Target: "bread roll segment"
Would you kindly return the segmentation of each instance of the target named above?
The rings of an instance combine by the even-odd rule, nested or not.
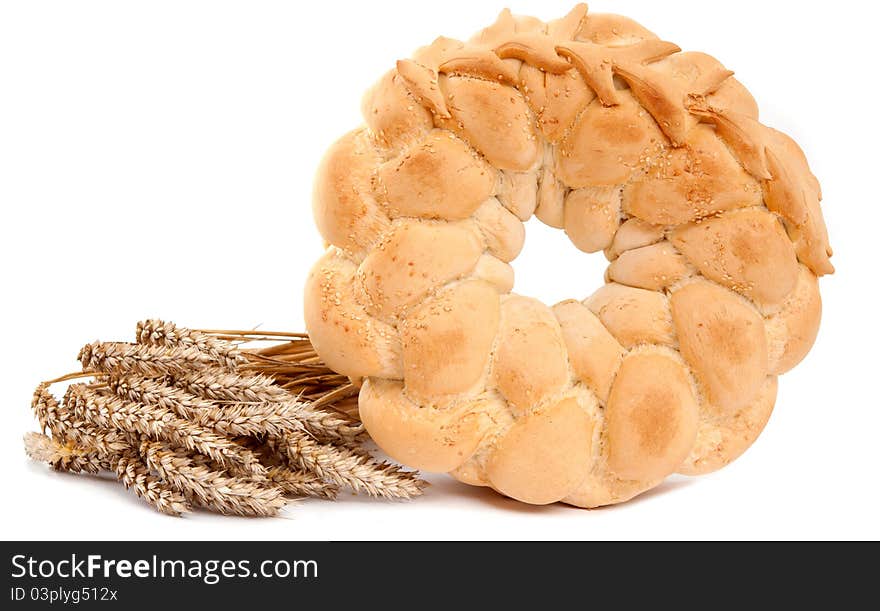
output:
[[[380,148],[398,151],[421,138],[434,126],[431,113],[416,101],[409,92],[404,81],[395,69],[382,77],[378,83],[365,94],[361,107],[365,122]]]
[[[634,287],[657,291],[663,290],[685,278],[692,276],[692,270],[683,256],[679,253],[666,240],[658,243],[624,252],[612,262],[608,269],[608,278],[612,281]]]
[[[605,254],[608,261],[613,261],[625,252],[654,244],[664,239],[665,227],[653,225],[636,218],[630,218],[621,224],[614,236],[611,245],[605,249]]]
[[[764,321],[753,307],[744,303],[733,293],[708,281],[697,281],[687,284],[672,294],[671,303],[673,321],[679,340],[681,353],[704,388],[710,402],[722,410],[732,412],[746,403],[751,402],[767,374],[767,349]]]
[[[645,175],[634,180],[625,188],[623,193],[624,211],[653,225],[681,225],[728,210],[762,205],[761,184],[743,169],[711,127],[703,124],[693,126],[681,147],[662,152],[655,157],[646,160],[647,171]]]
[[[783,303],[779,311],[765,319],[769,358],[769,372],[774,375],[780,375],[794,368],[807,354],[814,344],[818,333],[822,307],[817,278],[806,266],[801,265],[795,289]]]
[[[525,236],[525,230],[523,224],[495,198],[490,198],[475,211],[474,216],[478,226],[484,237],[488,252],[504,262],[510,262],[518,256],[524,244]]]
[[[496,182],[495,171],[462,141],[444,130],[435,130],[404,155],[382,165],[379,169],[379,176],[384,186],[386,206],[393,217],[400,216],[460,220],[470,217],[479,205],[490,196]]]
[[[798,269],[795,251],[781,223],[776,216],[761,207],[729,212],[700,222],[681,226],[671,232],[670,241],[705,277],[742,294],[760,305],[771,309],[778,306],[794,289],[797,279]]]
[[[675,472],[696,476],[728,465],[754,442],[768,420],[776,399],[777,377],[802,361],[816,339],[822,312],[817,278],[833,271],[819,184],[794,140],[760,123],[754,98],[717,59],[700,52],[685,52],[626,17],[590,13],[583,4],[549,24],[503,11],[496,22],[466,42],[440,37],[383,76],[362,102],[366,126],[345,135],[327,152],[316,177],[313,205],[316,225],[330,248],[310,272],[305,291],[305,321],[317,353],[336,371],[364,381],[358,401],[364,424],[381,449],[408,466],[442,472],[533,505],[560,501],[585,508],[621,503],[653,487]],[[525,242],[524,222],[534,217],[565,232],[580,251],[604,253],[610,263],[604,286],[582,301],[570,299],[550,308],[533,298],[513,294],[515,260]],[[581,292],[582,275],[548,260],[547,274],[564,274]]]
[[[627,353],[624,349],[594,314],[582,304],[573,300],[554,305],[553,311],[559,322],[573,372],[582,383],[586,384],[602,404],[607,401],[613,379],[622,358]]]
[[[355,297],[355,278],[357,267],[339,250],[331,247],[313,267],[306,282],[304,315],[311,342],[328,366],[338,372],[353,378],[372,376],[399,380],[403,376],[402,345],[399,333],[393,326],[371,317]]]
[[[641,165],[641,160],[647,151],[663,146],[664,138],[658,126],[630,92],[620,92],[618,104],[608,106],[597,99],[591,102],[575,124],[567,138],[561,142],[557,174],[562,181],[573,188],[620,185],[626,184]]]
[[[518,419],[496,446],[488,462],[486,475],[494,488],[511,497],[532,504],[547,504],[561,500],[585,477],[590,467],[592,427],[592,421],[574,399],[567,398],[552,406]]]
[[[776,377],[771,376],[763,380],[758,393],[746,404],[741,407],[731,416],[721,419],[711,416],[711,410],[705,411],[698,426],[697,437],[689,455],[679,467],[677,472],[687,475],[701,475],[715,471],[725,466],[740,456],[753,444],[763,430],[770,417],[775,403],[778,385]]]
[[[315,182],[313,196],[313,213],[318,230],[327,243],[359,256],[363,255],[390,225],[390,221],[375,199],[370,177],[381,157],[373,148],[365,130],[355,130],[337,141],[326,153],[319,167]]]
[[[494,425],[493,413],[504,409],[503,403],[491,397],[481,397],[443,409],[421,406],[408,397],[401,382],[379,379],[371,379],[366,381],[359,395],[359,412],[364,423],[370,427],[372,437],[388,454],[400,461],[418,468],[435,471],[450,471],[458,467],[473,454],[482,438]]]
[[[698,405],[690,385],[686,368],[675,359],[660,352],[645,351],[630,354],[623,361],[611,392],[605,414],[608,448],[608,469],[621,479],[642,481],[662,478],[674,472],[688,455],[696,438],[698,421]]]
[[[363,305],[370,314],[381,319],[396,319],[406,306],[420,302],[428,292],[464,275],[473,270],[481,256],[483,249],[482,239],[474,227],[462,224],[444,223],[430,223],[408,220],[396,221],[384,235],[382,240],[363,261],[358,269],[358,279],[363,290]],[[447,245],[447,249],[428,250],[423,247],[427,243],[441,243]]]
[[[445,396],[472,391],[479,382],[487,363],[493,341],[498,331],[500,309],[497,292],[493,286],[481,280],[474,279],[465,281],[444,289],[407,310],[399,327],[402,344],[402,365],[407,388],[410,393],[428,403],[434,398],[439,401]]]
[[[620,189],[615,186],[605,187],[589,187],[573,190],[565,197],[563,222],[565,231],[571,241],[579,250],[589,253],[597,252],[610,246],[620,225]]]
[[[668,297],[662,293],[627,286],[610,282],[598,290],[584,303],[602,322],[615,338],[627,349],[643,344],[674,345],[675,339]]]
[[[531,169],[539,159],[540,144],[534,130],[532,117],[523,97],[516,89],[501,84],[478,79],[452,76],[441,82],[449,100],[449,109],[452,115],[451,119],[436,118],[437,124],[458,134],[484,155],[488,162],[499,170],[524,171]]]
[[[503,300],[501,308],[501,324],[495,349],[493,367],[493,381],[496,387],[508,401],[514,415],[526,414],[533,407],[566,388],[570,378],[565,344],[560,326],[551,309],[535,299],[513,295]]]

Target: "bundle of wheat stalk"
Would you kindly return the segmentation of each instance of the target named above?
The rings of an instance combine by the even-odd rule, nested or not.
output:
[[[418,474],[372,458],[364,448],[365,432],[357,416],[357,389],[348,378],[335,373],[320,361],[305,334],[242,331],[190,330],[157,320],[138,322],[135,343],[94,342],[85,346],[79,355],[82,371],[39,384],[31,404],[43,432],[24,436],[27,454],[60,470],[79,473],[114,472],[120,481],[161,512],[177,516],[198,507],[226,514],[257,516],[274,516],[291,497],[311,496],[334,499],[341,489],[389,499],[419,496],[425,484]],[[50,393],[50,385],[78,379],[60,400]],[[269,348],[245,349],[243,343],[274,341]]]

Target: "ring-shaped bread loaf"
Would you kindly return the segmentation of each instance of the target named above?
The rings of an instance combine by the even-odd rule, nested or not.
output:
[[[833,272],[818,185],[800,148],[786,135],[760,124],[754,98],[716,59],[702,53],[684,52],[625,17],[590,13],[579,4],[569,15],[550,23],[502,12],[496,23],[465,43],[441,37],[386,74],[363,100],[365,126],[346,135],[327,152],[318,173],[313,201],[317,225],[329,248],[309,275],[304,299],[307,327],[318,354],[334,369],[362,383],[359,411],[369,433],[386,453],[410,467],[450,473],[467,484],[491,487],[508,496],[536,505],[561,501],[586,508],[626,501],[674,473],[703,474],[728,464],[748,448],[767,422],[776,397],[777,378],[803,360],[817,335],[821,306],[816,277]],[[514,293],[511,263],[524,245],[523,222],[533,216],[564,231],[581,251],[604,252],[609,261],[605,286],[583,301],[567,301],[551,307]]]

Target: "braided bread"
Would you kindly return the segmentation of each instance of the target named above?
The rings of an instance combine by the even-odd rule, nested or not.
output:
[[[329,248],[310,273],[305,292],[305,322],[318,353],[332,368],[360,382],[359,410],[370,435],[387,454],[411,467],[440,472],[531,504],[567,503],[588,508],[622,502],[654,486],[672,473],[703,474],[727,465],[749,447],[767,422],[776,399],[777,377],[801,362],[816,338],[821,308],[817,277],[833,271],[818,185],[800,148],[787,136],[760,123],[754,98],[715,58],[664,42],[629,18],[589,13],[581,6],[550,24],[504,11],[495,23],[466,43],[441,37],[387,73],[363,99],[365,125],[334,143],[319,168],[314,195],[315,221]],[[580,251],[604,252],[609,261],[605,285],[589,298],[550,306],[514,293],[511,263],[524,245],[523,222],[533,216],[564,231]]]

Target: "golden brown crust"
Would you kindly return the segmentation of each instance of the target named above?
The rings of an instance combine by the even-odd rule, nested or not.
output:
[[[525,415],[515,422],[495,447],[488,461],[486,470],[488,479],[495,488],[506,495],[531,504],[547,504],[561,500],[586,476],[590,463],[593,421],[571,397],[556,404],[536,412]]]
[[[582,251],[590,253],[597,252],[610,246],[620,225],[621,205],[621,190],[615,186],[610,187],[588,187],[571,190],[565,199],[563,223],[566,234],[575,246]]]
[[[588,386],[602,404],[607,401],[611,386],[621,360],[626,352],[596,316],[582,304],[573,300],[557,304],[553,309],[554,313],[559,321],[573,372],[581,382]]]
[[[448,132],[441,130],[434,130],[423,140],[403,155],[380,166],[378,176],[383,188],[384,202],[391,218],[403,216],[452,220],[468,219],[491,194],[496,181],[495,171],[483,161],[463,142]]]
[[[388,73],[371,89],[366,93],[362,102],[362,112],[367,126],[379,145],[395,152],[426,134],[433,126],[432,114],[412,97],[404,80],[397,71],[393,70]],[[319,169],[318,175],[319,179],[323,172]]]
[[[753,307],[744,303],[733,293],[711,282],[699,280],[687,284],[673,293],[671,297],[672,315],[682,355],[705,390],[707,401],[724,411],[733,411],[752,400],[767,374],[768,353],[763,319]]]
[[[498,332],[499,320],[499,307],[498,294],[494,287],[481,280],[468,280],[440,291],[409,310],[400,326],[404,379],[409,392],[423,400],[430,401],[432,397],[463,393],[473,389],[478,382],[488,362],[490,348]]]
[[[306,282],[304,315],[311,342],[326,364],[336,371],[353,378],[373,376],[400,380],[404,372],[401,357],[402,349],[400,336],[393,327],[370,316],[355,297],[355,276],[357,268],[341,251],[331,248],[314,266]]]
[[[395,222],[360,265],[357,274],[360,299],[369,314],[381,319],[393,321],[399,317],[405,307],[421,302],[429,292],[465,275],[472,271],[478,263],[484,248],[481,236],[472,225],[445,223],[426,224],[407,219]],[[446,250],[433,252],[425,249],[425,244],[445,244]]]
[[[661,151],[664,147],[664,138],[657,124],[628,91],[620,91],[616,96],[616,103],[612,106],[607,106],[597,99],[590,103],[573,126],[570,133],[560,144],[557,175],[571,188],[624,185],[639,171],[645,157],[649,157],[651,151]]]
[[[615,283],[609,283],[599,289],[584,303],[602,322],[609,331],[625,348],[629,349],[641,344],[674,345],[675,340],[668,298],[664,293],[635,288]]]
[[[552,311],[538,300],[514,295],[504,300],[501,307],[501,324],[494,353],[492,379],[499,392],[506,398],[514,415],[523,415],[555,394],[564,390],[569,381],[568,363],[562,331]]]
[[[662,353],[641,352],[628,355],[622,363],[610,395],[605,413],[608,449],[608,469],[618,477],[625,480],[648,481],[664,477],[674,472],[688,455],[696,438],[699,414],[697,401],[692,392],[686,368],[676,360]]]
[[[742,168],[711,127],[697,124],[688,132],[679,148],[665,150],[647,162],[645,175],[633,181],[623,190],[623,206],[626,213],[654,225],[675,226],[692,222],[730,210],[762,205],[762,186]]]
[[[795,286],[798,269],[797,258],[793,247],[777,217],[763,208],[751,208],[732,212],[696,223],[680,226],[671,232],[670,241],[706,278],[742,294],[761,306],[772,308],[779,305]]]
[[[366,427],[383,450],[410,466],[448,472],[468,484],[487,486],[528,503],[564,502],[586,507],[622,502],[652,487],[672,472],[699,474],[722,467],[740,455],[758,436],[773,408],[777,376],[800,362],[815,341],[821,310],[817,277],[833,271],[819,188],[802,151],[789,137],[759,123],[755,99],[718,60],[703,53],[682,51],[626,17],[590,13],[579,4],[568,15],[548,23],[503,11],[496,22],[466,42],[441,37],[398,64],[363,99],[366,128],[350,133],[331,148],[317,174],[314,205],[317,226],[331,248],[314,269],[306,286],[306,320],[318,353],[338,371],[365,379],[359,403]],[[605,286],[584,301],[566,301],[550,308],[533,299],[513,295],[513,261],[524,246],[523,222],[533,217],[562,229],[583,252],[604,251],[609,261]],[[578,278],[576,270],[547,269]]]
[[[352,253],[362,254],[378,239],[389,226],[390,222],[375,200],[372,190],[371,175],[380,159],[379,154],[371,147],[365,130],[355,130],[346,135],[331,147],[322,160],[314,187],[313,208],[317,228],[327,243]]]
[[[769,362],[767,367],[771,375],[782,375],[796,366],[807,354],[815,342],[818,333],[821,317],[822,307],[817,278],[806,266],[801,265],[796,287],[783,303],[779,311],[765,319],[767,335]]]
[[[517,90],[498,83],[458,76],[451,76],[442,80],[448,99],[451,119],[435,118],[437,124],[459,135],[484,156],[493,167],[501,170],[524,171],[532,168],[539,160],[539,143],[528,108],[523,97]]]
[[[661,291],[694,274],[686,260],[669,242],[664,240],[654,244],[627,251],[623,253],[608,266],[608,277],[611,281],[633,287],[657,291]]]

